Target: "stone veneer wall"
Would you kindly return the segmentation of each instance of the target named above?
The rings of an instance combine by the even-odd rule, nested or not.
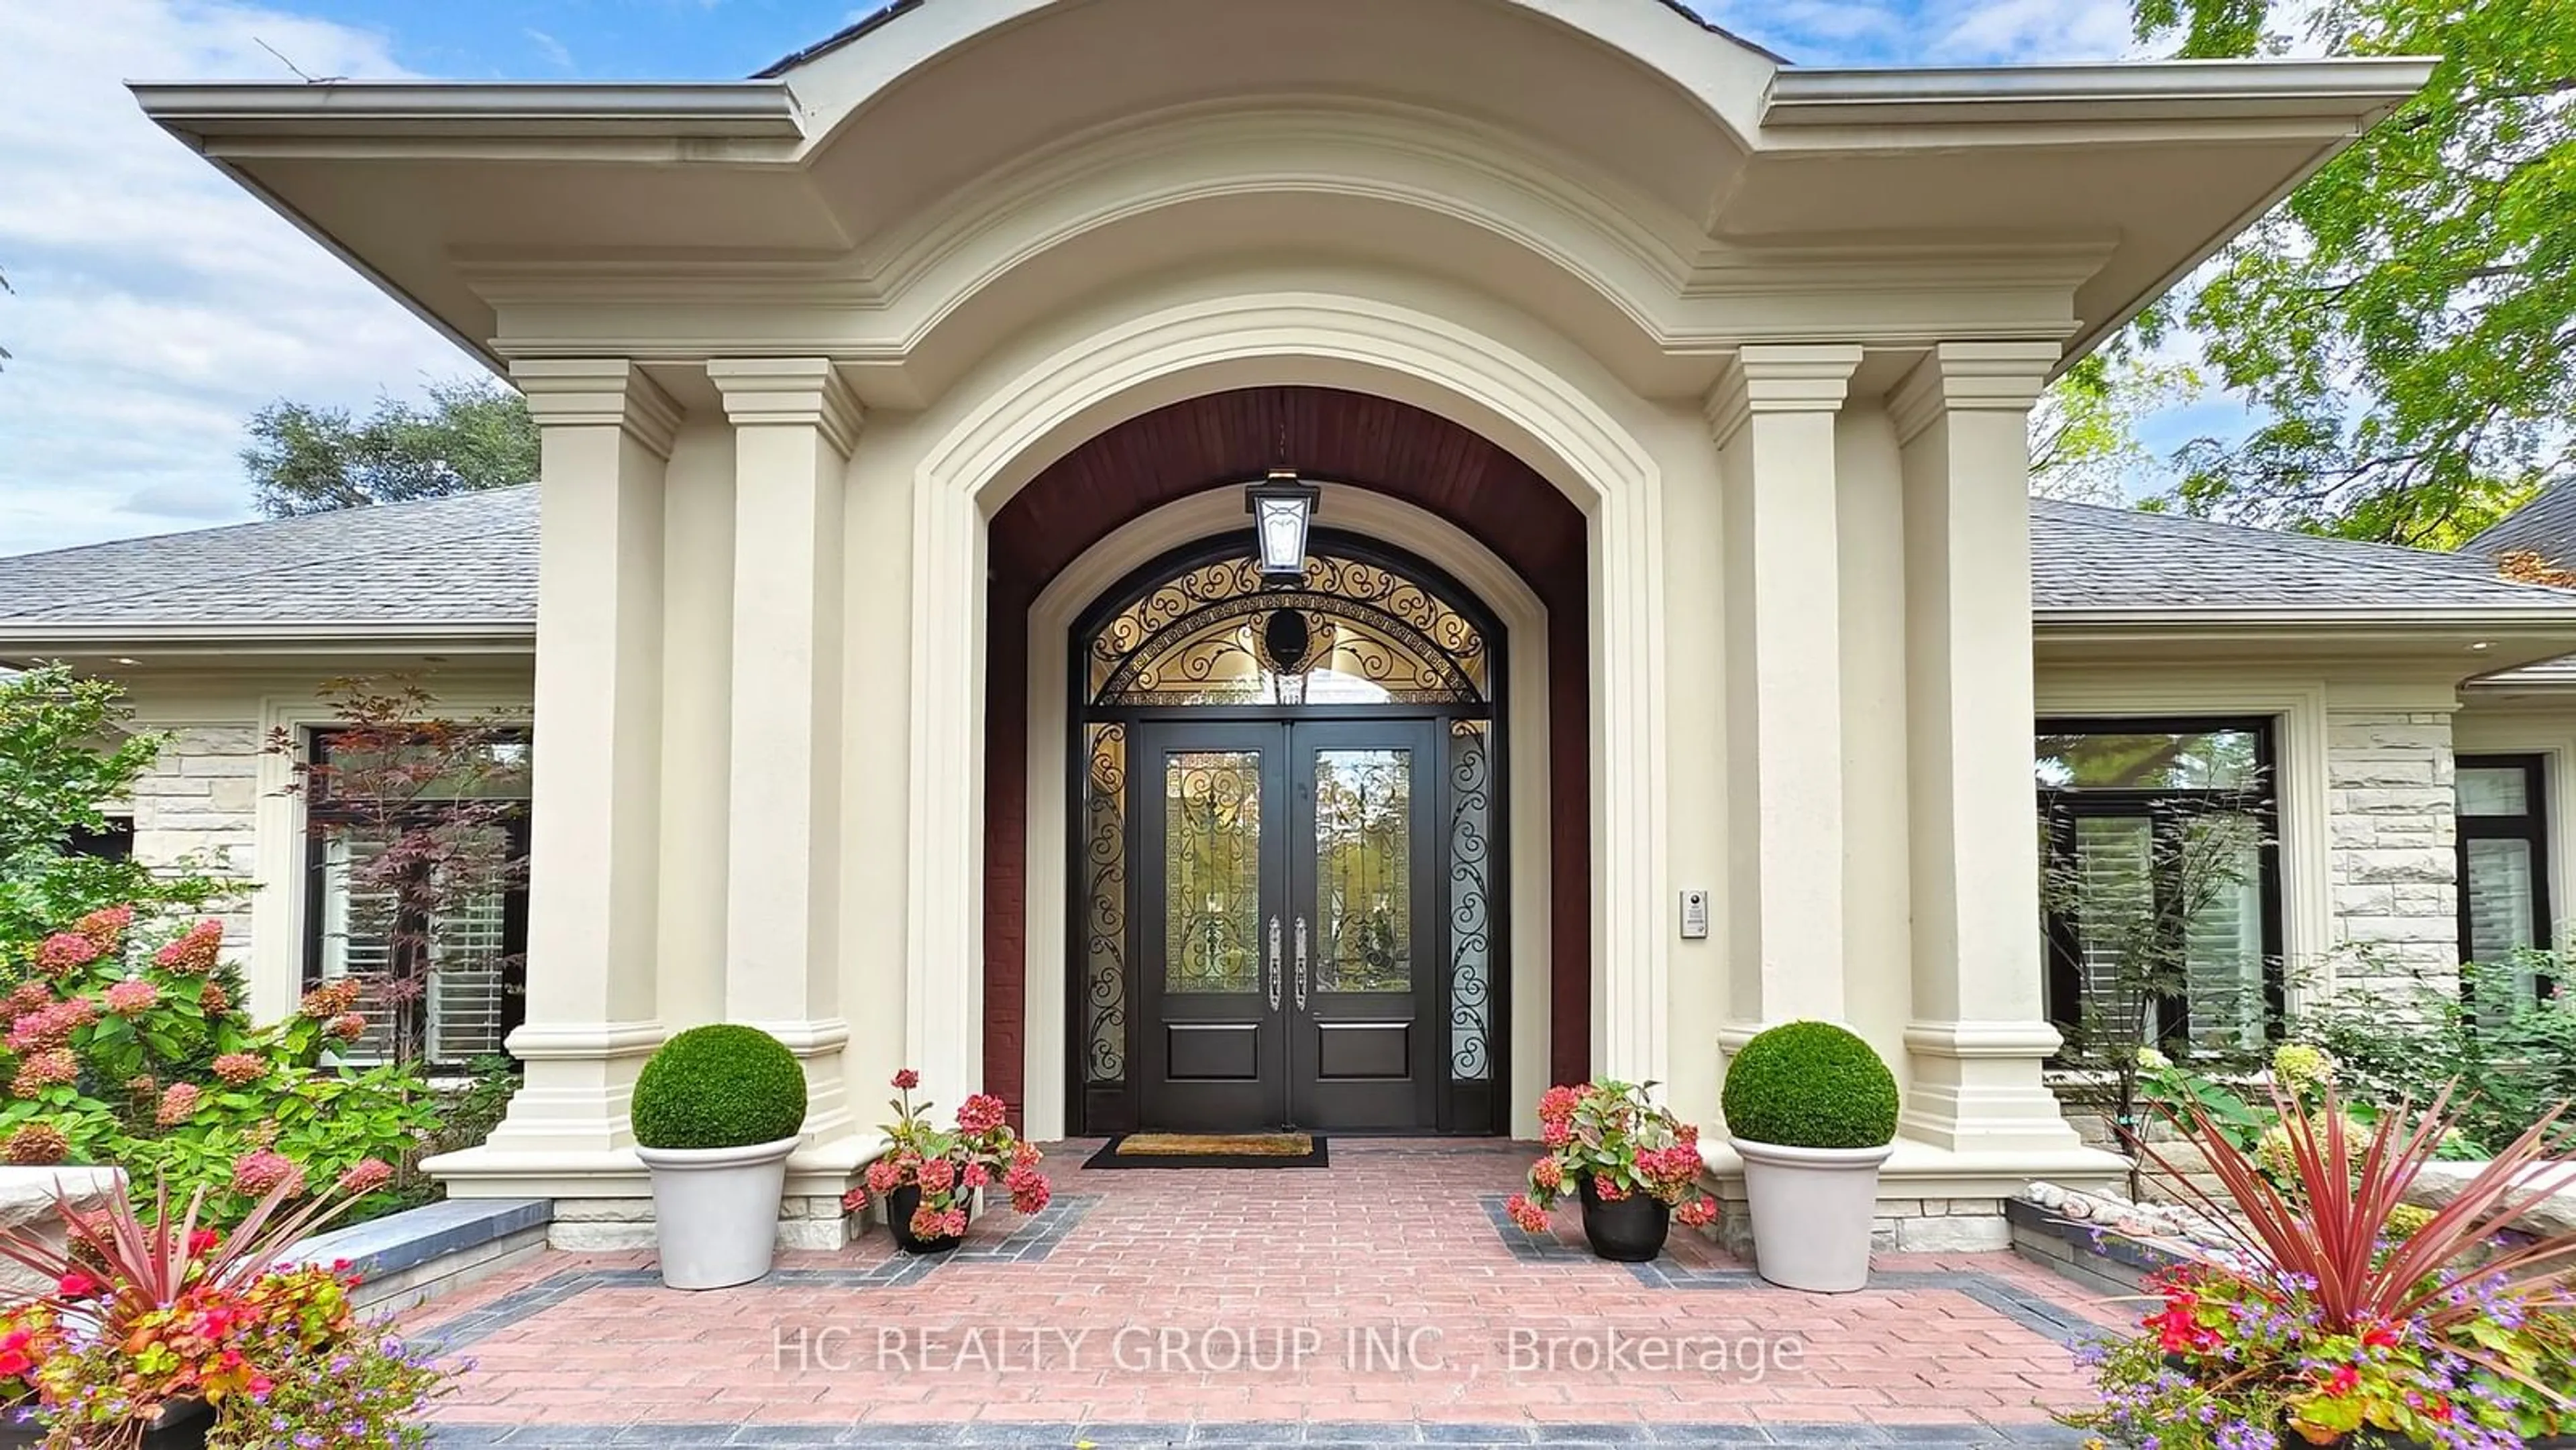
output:
[[[2453,754],[2450,717],[2446,712],[2337,708],[2328,717],[2330,872],[2336,986],[2399,989],[2416,980],[2456,982],[2458,962]]]
[[[188,865],[211,874],[251,879],[256,872],[257,816],[262,739],[255,723],[233,725],[189,725],[166,727],[171,737],[152,770],[136,782],[130,804],[135,827],[135,859],[157,869]],[[251,923],[246,895],[224,918],[227,954],[238,959],[249,951]]]

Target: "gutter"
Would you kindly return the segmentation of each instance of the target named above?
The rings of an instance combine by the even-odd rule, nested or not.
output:
[[[222,624],[137,623],[51,626],[32,621],[0,628],[0,661],[23,667],[26,662],[65,655],[134,655],[203,654],[281,649],[304,651],[394,648],[402,652],[447,648],[480,653],[508,653],[535,647],[534,623],[522,621],[404,623]]]
[[[145,113],[166,129],[200,147],[208,138],[307,134],[323,128],[333,137],[376,135],[534,138],[557,137],[745,138],[799,141],[804,134],[793,92],[782,79],[714,82],[475,83],[394,81],[250,82],[135,82],[127,86]]]
[[[2069,120],[2160,118],[2198,120],[2273,118],[2349,120],[2356,134],[2416,93],[2428,80],[2437,61],[2403,56],[2339,59],[2192,60],[2073,65],[1930,68],[1783,69],[1775,76],[1765,101],[1763,126],[1934,125],[1973,122],[2009,123],[2058,118],[2036,113],[2061,112]]]

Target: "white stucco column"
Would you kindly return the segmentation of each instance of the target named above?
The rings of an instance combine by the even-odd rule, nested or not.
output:
[[[1724,548],[1729,1010],[1719,1041],[1730,1054],[1761,1027],[1796,1018],[1843,1018],[1844,816],[1836,417],[1863,352],[1857,345],[1745,346],[1708,400],[1708,418],[1721,460]]]
[[[821,358],[714,360],[706,366],[735,430],[735,496],[726,930],[725,1007],[727,1018],[760,1026],[785,1041],[804,1063],[809,1085],[808,1143],[829,1143],[853,1132],[839,1056],[850,1035],[840,1007],[838,954],[844,474],[861,426],[862,410],[829,361]]]
[[[1901,446],[1905,528],[1914,1015],[1904,1033],[1912,1069],[1901,1121],[1905,1136],[1958,1153],[2070,1150],[2079,1145],[2040,1073],[2059,1040],[2045,1013],[2032,755],[2034,710],[2029,549],[2027,415],[2060,351],[2047,343],[1946,343],[1937,347],[1890,393],[1889,408]]]
[[[669,398],[628,361],[522,360],[511,369],[542,432],[542,475],[528,954],[525,1022],[508,1040],[527,1075],[504,1121],[481,1150],[450,1156],[511,1171],[581,1167],[630,1144],[626,1104],[635,1073],[664,1034],[656,1015],[658,832],[663,633],[663,532],[665,465],[680,414]],[[450,1178],[451,1191],[467,1194],[526,1191],[519,1187]]]

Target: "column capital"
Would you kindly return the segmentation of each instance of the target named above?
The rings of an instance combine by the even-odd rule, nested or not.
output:
[[[1714,441],[1722,447],[1757,413],[1790,412],[1837,412],[1846,400],[1850,379],[1864,358],[1863,348],[1854,344],[1759,344],[1739,347],[1729,360],[1725,372],[1705,398],[1705,411]]]
[[[714,359],[706,364],[707,374],[721,395],[727,417],[736,425],[803,425],[818,429],[844,457],[852,451],[864,423],[864,409],[829,359],[817,357]]]
[[[2050,372],[2062,358],[2062,347],[2052,342],[1947,342],[1936,345],[1888,395],[1888,410],[1901,443],[1909,442],[1948,411],[2029,411],[2046,386]]]
[[[631,360],[619,358],[531,358],[512,361],[509,371],[539,426],[616,426],[659,455],[667,458],[683,414],[671,397]]]

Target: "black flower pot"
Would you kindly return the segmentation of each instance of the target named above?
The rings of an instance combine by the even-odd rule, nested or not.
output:
[[[1659,1256],[1665,1244],[1670,1229],[1670,1207],[1642,1190],[1632,1190],[1627,1197],[1616,1201],[1604,1200],[1596,1192],[1594,1179],[1588,1173],[1580,1180],[1579,1191],[1585,1235],[1596,1256],[1618,1262],[1647,1262]]]
[[[923,1239],[912,1232],[910,1225],[921,1199],[921,1192],[917,1185],[905,1185],[894,1190],[884,1197],[888,1221],[895,1242],[901,1251],[914,1254],[936,1254],[951,1251],[962,1243],[962,1236],[946,1236]]]

